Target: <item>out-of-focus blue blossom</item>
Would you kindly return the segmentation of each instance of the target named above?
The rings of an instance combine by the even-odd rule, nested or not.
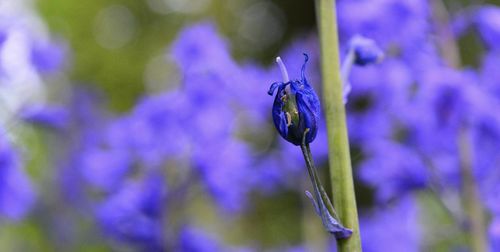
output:
[[[301,145],[306,129],[310,129],[305,136],[306,143],[311,143],[316,137],[320,111],[319,99],[315,92],[305,78],[305,67],[309,57],[305,53],[305,60],[302,69],[301,81],[294,81],[276,82],[271,85],[268,94],[272,95],[277,88],[277,93],[274,102],[272,112],[273,120],[276,128],[282,137],[295,145]]]
[[[487,45],[491,48],[498,48],[498,42],[500,39],[500,9],[498,6],[486,5],[481,7],[476,11],[474,20],[478,30],[482,38]]]
[[[128,172],[131,168],[131,160],[130,153],[123,150],[113,149],[97,149],[93,150],[89,150],[81,154],[81,159],[82,167],[81,171],[84,179],[91,185],[95,186],[100,189],[107,191],[111,191],[119,187],[124,181]]]
[[[207,73],[210,71],[215,71],[228,73],[236,67],[231,58],[226,41],[218,35],[214,24],[207,22],[193,25],[185,29],[179,34],[177,40],[172,44],[171,54],[183,72],[190,72]]]
[[[208,233],[201,229],[195,227],[187,226],[183,228],[180,234],[179,243],[180,245],[179,252],[201,252],[224,251],[223,246],[219,240],[211,234]]]
[[[373,143],[367,148],[367,159],[361,165],[360,177],[363,181],[376,188],[377,198],[382,201],[386,201],[417,188],[422,188],[426,186],[429,180],[429,176],[423,161],[419,155],[414,150],[396,143],[386,142]]]
[[[33,105],[24,107],[20,113],[21,119],[28,123],[57,130],[62,130],[66,129],[69,125],[69,115],[67,110],[62,107],[58,106],[42,105]]]
[[[257,250],[245,247],[241,247],[231,246],[223,243],[219,238],[214,235],[214,233],[210,233],[203,229],[192,225],[188,225],[183,227],[180,233],[179,241],[179,245],[176,251],[179,252],[210,252],[214,251],[229,252],[253,252]]]
[[[86,127],[92,129],[82,137],[85,142],[83,148],[79,148],[76,160],[79,173],[88,184],[110,193],[124,187],[127,180],[132,176],[132,166],[136,168],[133,172],[140,174],[163,167],[171,161],[179,165],[168,169],[180,169],[172,172],[195,178],[200,182],[221,209],[234,213],[245,209],[248,194],[264,183],[263,178],[269,178],[273,173],[260,174],[253,167],[258,164],[256,152],[249,143],[238,137],[248,125],[236,124],[237,119],[264,118],[263,111],[249,109],[252,98],[264,105],[266,95],[259,93],[258,97],[247,97],[250,90],[257,94],[255,85],[264,85],[261,79],[253,73],[244,73],[239,66],[232,61],[222,38],[217,34],[213,25],[205,23],[187,27],[173,44],[171,54],[179,65],[183,79],[180,87],[162,93],[143,97],[129,113],[105,123],[91,115],[89,119],[102,123],[98,129],[93,124]],[[199,41],[199,31],[211,38],[210,43]],[[213,56],[225,59],[214,64]],[[266,181],[269,188],[278,182]],[[256,113],[246,118],[248,112]],[[258,128],[261,124],[250,127]],[[266,72],[260,69],[258,73]]]
[[[122,187],[117,193],[111,196],[98,206],[96,210],[97,217],[106,234],[120,241],[136,245],[148,251],[163,251],[162,220],[162,211],[165,200],[165,193],[164,178],[157,174],[146,178],[142,181],[138,181],[130,182]]]
[[[65,45],[61,42],[35,42],[31,50],[31,60],[33,64],[40,72],[44,73],[56,71],[61,69],[63,64],[66,57],[66,52]]]
[[[409,197],[404,197],[393,204],[393,205],[381,208],[369,215],[362,216],[360,219],[360,227],[362,239],[362,243],[363,251],[371,252],[384,251],[421,251],[420,245],[422,237],[422,232],[419,219],[419,208],[415,200]]]
[[[498,66],[500,63],[500,50],[495,50],[487,52],[484,56],[483,61],[481,67],[481,74],[480,76],[483,87],[486,92],[491,92],[498,99],[500,99],[500,71],[498,71]]]
[[[349,82],[352,83],[353,87],[346,107],[348,111],[347,116],[350,137],[350,141],[355,144],[366,143],[377,140],[391,138],[396,127],[394,122],[391,118],[400,116],[408,106],[408,98],[411,97],[410,91],[415,80],[408,66],[403,61],[389,58],[377,66],[362,68],[353,68],[351,74]]]
[[[489,230],[490,247],[490,251],[499,251],[500,249],[500,217],[496,216],[495,216],[490,225]]]
[[[24,171],[22,166],[22,162],[18,154],[12,147],[6,138],[2,130],[0,133],[0,215],[12,220],[19,220],[26,216],[28,212],[32,207],[35,202],[35,192],[33,186]]]
[[[339,26],[341,34],[349,38],[356,34],[360,34],[376,40],[384,49],[397,45],[404,47],[424,40],[429,30],[430,26],[428,19],[430,12],[427,1],[415,0],[408,1],[386,0],[364,1],[340,1],[337,7],[337,11],[339,18]]]
[[[352,38],[351,38],[348,44],[348,50],[347,55],[344,56],[341,67],[341,74],[343,98],[344,104],[346,104],[348,100],[348,95],[350,94],[352,87],[349,80],[349,76],[351,71],[352,65],[366,66],[366,65],[378,63],[382,60],[384,56],[383,52],[374,41],[368,38],[364,37],[360,35],[356,35]]]
[[[351,51],[352,49],[354,53],[354,63],[358,65],[364,66],[366,65],[380,62],[383,59],[384,55],[383,51],[380,49],[374,41],[368,38],[358,35],[357,35],[350,39],[349,46]]]
[[[251,168],[251,157],[246,145],[241,142],[232,140],[234,141],[222,142],[210,145],[217,150],[209,152],[200,145],[196,153],[195,160],[198,171],[208,190],[214,197],[215,201],[226,210],[233,212],[245,209],[247,193],[251,190],[251,179],[253,170]]]
[[[121,122],[116,123],[112,141],[125,146],[129,146],[132,150],[143,163],[150,166],[156,166],[161,165],[164,161],[174,157],[181,157],[187,153],[191,145],[192,137],[187,129],[192,124],[187,120],[193,115],[194,105],[188,98],[186,94],[179,91],[173,91],[159,95],[147,97],[137,104],[132,113]],[[131,137],[128,132],[136,132]]]

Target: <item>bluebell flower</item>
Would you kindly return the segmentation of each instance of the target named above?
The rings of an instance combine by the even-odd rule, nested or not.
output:
[[[355,35],[349,42],[347,55],[343,59],[341,67],[341,76],[343,87],[342,86],[343,98],[344,104],[346,104],[350,93],[352,88],[349,79],[350,74],[352,65],[364,66],[381,62],[384,56],[383,52],[373,40],[359,35]]]
[[[6,138],[3,131],[0,131],[0,215],[12,220],[19,220],[26,216],[35,203],[35,192],[30,180],[23,170],[21,159],[9,143]]]
[[[409,197],[404,197],[393,204],[395,205],[378,209],[370,215],[365,215],[360,218],[360,230],[362,238],[362,245],[363,251],[369,252],[396,251],[406,251],[413,252],[421,251],[422,230],[419,219],[420,213],[419,209],[415,200]]]
[[[31,60],[33,64],[37,70],[43,73],[49,73],[55,71],[60,70],[64,62],[66,56],[66,52],[65,46],[62,42],[58,41],[42,42],[36,41],[31,49]]]
[[[500,251],[500,215],[498,215],[494,217],[489,227],[488,234],[489,232],[490,247],[490,251]]]
[[[475,15],[474,21],[477,26],[479,33],[484,41],[489,47],[494,48],[498,48],[498,42],[500,39],[500,7],[496,6],[489,5],[485,5],[478,9]]]
[[[284,82],[276,82],[272,84],[268,92],[271,96],[277,88],[277,91],[272,110],[272,114],[275,127],[283,138],[295,145],[300,145],[302,141],[306,129],[310,129],[306,137],[306,143],[311,143],[316,137],[320,111],[320,106],[319,99],[315,92],[306,79],[305,74],[305,69],[308,58],[307,54],[304,54],[305,58],[302,68],[301,80],[293,80],[295,81],[284,80]]]
[[[231,73],[232,70],[236,70],[236,65],[231,58],[228,48],[226,40],[218,34],[216,26],[210,22],[203,22],[188,27],[181,31],[176,40],[172,45],[170,52],[171,56],[179,66],[183,73],[205,73],[209,71],[215,71],[223,73]]]
[[[151,174],[142,181],[138,182],[131,182],[123,187],[116,194],[112,195],[96,208],[96,215],[98,220],[105,233],[112,238],[124,243],[131,244],[148,251],[164,251],[162,231],[162,210],[165,203],[165,187],[163,183],[163,176]]]
[[[354,54],[354,63],[358,65],[363,66],[380,62],[384,58],[384,53],[372,39],[367,38],[360,35],[356,35],[350,40],[349,44],[350,50],[353,50]]]
[[[412,149],[396,143],[386,142],[372,142],[367,149],[367,159],[362,162],[360,169],[360,175],[362,180],[366,183],[376,188],[376,196],[379,201],[384,202],[405,194],[413,190],[423,188],[429,183],[429,176],[423,161],[416,151]]]
[[[498,71],[498,67],[500,64],[500,50],[494,50],[487,53],[483,56],[483,61],[481,67],[481,77],[482,85],[484,85],[483,89],[487,92],[491,93],[499,99],[500,99],[500,71]]]
[[[210,144],[214,151],[207,151],[206,147],[201,145],[194,148],[193,163],[203,181],[203,183],[214,200],[226,213],[236,213],[244,210],[247,205],[246,197],[252,188],[253,167],[251,165],[251,153],[248,147],[244,142],[232,139]]]
[[[70,120],[68,111],[64,108],[60,106],[42,105],[33,105],[29,106],[26,106],[21,110],[20,115],[21,119],[27,122],[35,125],[44,127],[56,130],[64,130],[69,126]]]
[[[179,242],[179,247],[178,252],[202,252],[223,251],[223,246],[219,240],[213,234],[205,232],[205,231],[199,228],[194,227],[190,226],[186,226],[180,233]]]
[[[121,186],[125,180],[127,174],[130,170],[132,165],[131,157],[130,153],[125,150],[116,148],[112,149],[95,148],[91,150],[83,151],[80,156],[81,160],[80,172],[87,183],[104,191],[111,191],[115,190]]]
[[[399,46],[403,48],[421,41],[425,41],[426,35],[430,30],[431,26],[429,20],[430,9],[427,1],[415,0],[408,1],[388,0],[377,0],[373,1],[340,1],[337,7],[341,37],[344,35],[348,38],[358,34],[362,34],[376,40],[384,48],[391,46]],[[356,12],[356,16],[351,14]]]

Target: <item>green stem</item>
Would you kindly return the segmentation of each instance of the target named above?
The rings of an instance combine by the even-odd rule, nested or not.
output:
[[[317,174],[312,157],[312,155],[310,149],[309,144],[305,143],[301,144],[301,149],[305,159],[308,171],[313,187],[317,187],[318,188],[314,189],[318,191],[322,201],[325,202],[325,205],[334,218],[338,220],[338,216],[335,210],[332,205],[327,202],[331,202],[330,201],[322,185],[318,175]]]
[[[345,110],[342,98],[342,86],[339,63],[338,38],[336,18],[336,8],[334,0],[316,0],[316,10],[319,27],[319,32],[321,48],[321,58],[323,86],[323,100],[328,131],[329,155],[329,162],[331,181],[333,193],[333,202],[341,222],[348,228],[352,229],[353,233],[351,237],[347,239],[339,240],[337,244],[339,252],[352,252],[361,251],[361,243],[353,181],[348,139],[346,121]]]

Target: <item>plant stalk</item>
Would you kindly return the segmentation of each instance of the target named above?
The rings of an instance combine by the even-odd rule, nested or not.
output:
[[[467,219],[466,231],[469,235],[471,251],[475,252],[486,251],[487,247],[486,221],[485,210],[480,199],[478,185],[473,173],[473,151],[469,125],[463,125],[458,134],[458,141],[460,164],[460,170],[462,181],[462,189],[461,196],[463,205]],[[433,1],[432,4],[434,20],[438,29],[439,40],[438,41],[443,56],[451,67],[459,68],[461,64],[460,59],[461,59],[459,49],[452,32],[451,33],[449,21],[450,16],[443,1]]]
[[[463,203],[468,219],[468,232],[470,236],[470,241],[471,251],[476,252],[486,251],[487,246],[486,236],[487,238],[485,223],[485,215],[479,195],[478,187],[472,169],[472,153],[470,135],[468,130],[464,126],[459,133],[460,166],[462,178],[462,197]]]
[[[342,97],[342,83],[340,74],[338,37],[336,15],[336,8],[334,0],[316,0],[316,9],[321,51],[321,68],[323,84],[323,101],[328,133],[329,155],[329,168],[332,187],[333,202],[339,218],[341,222],[348,228],[352,229],[353,233],[350,238],[337,241],[338,252],[353,252],[362,251],[358,220],[350,156],[346,120],[345,109]]]

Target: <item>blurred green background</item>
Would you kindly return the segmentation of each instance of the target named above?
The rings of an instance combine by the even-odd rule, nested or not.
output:
[[[130,108],[139,95],[144,92],[148,81],[154,82],[171,77],[169,72],[175,71],[172,66],[162,62],[160,57],[164,57],[168,46],[182,27],[189,23],[206,20],[215,22],[220,32],[228,38],[234,57],[241,61],[248,58],[259,60],[264,63],[270,63],[280,48],[298,34],[308,33],[314,30],[314,1],[289,1],[285,0],[269,1],[236,0],[197,0],[193,1],[173,0],[146,0],[142,1],[132,0],[100,0],[78,1],[56,0],[39,0],[37,4],[41,14],[48,24],[52,32],[68,40],[72,51],[71,78],[75,81],[91,85],[96,85],[103,89],[109,99],[111,108],[120,111]],[[153,77],[149,81],[146,76],[148,73]]]

